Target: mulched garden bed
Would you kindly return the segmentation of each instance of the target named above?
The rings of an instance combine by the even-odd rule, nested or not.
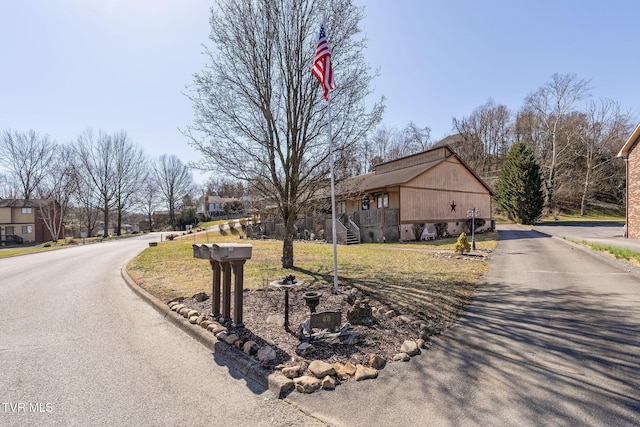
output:
[[[366,293],[356,287],[340,286],[337,294],[333,294],[333,286],[316,285],[310,286],[303,286],[289,290],[289,315],[290,331],[285,330],[281,322],[284,315],[284,304],[285,294],[283,290],[272,288],[256,290],[245,290],[243,297],[244,306],[243,313],[244,328],[231,328],[229,324],[225,325],[235,332],[243,342],[254,341],[260,346],[269,345],[276,349],[277,358],[272,364],[286,366],[307,364],[314,360],[321,360],[331,363],[340,362],[366,365],[371,354],[377,354],[390,361],[394,355],[400,352],[400,347],[405,340],[423,339],[428,343],[429,337],[438,334],[455,322],[459,311],[437,311],[441,314],[427,315],[422,311],[416,312],[394,310],[388,305],[376,300]],[[354,305],[364,300],[372,307],[373,317],[364,320],[364,324],[355,324],[351,322],[347,330],[355,332],[355,343],[336,343],[337,340],[318,339],[310,340],[316,351],[306,356],[297,355],[296,350],[303,341],[309,341],[307,337],[301,338],[295,334],[300,324],[307,321],[311,313],[303,298],[304,293],[312,290],[319,291],[321,296],[317,311],[340,311],[342,320],[339,328],[347,322],[347,313]],[[211,298],[199,302],[193,297],[184,299],[181,303],[203,314],[211,314]],[[463,308],[467,300],[457,302],[454,306]],[[320,332],[316,328],[311,332]]]

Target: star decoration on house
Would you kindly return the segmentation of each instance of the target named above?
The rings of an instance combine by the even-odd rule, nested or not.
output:
[[[451,205],[450,205],[452,213],[453,212],[457,211],[456,210],[456,205],[454,200]]]

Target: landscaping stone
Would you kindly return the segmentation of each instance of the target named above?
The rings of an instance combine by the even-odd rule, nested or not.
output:
[[[193,316],[199,316],[199,312],[195,310],[190,310],[185,317],[187,318],[191,318]]]
[[[192,311],[191,310],[190,308],[185,306],[185,307],[180,308],[177,312],[181,315],[184,316],[190,312],[188,311]]]
[[[307,357],[306,356],[315,352],[315,349],[313,345],[309,343],[305,342],[303,342],[297,347],[296,352],[298,354],[303,357]]]
[[[355,375],[357,368],[353,363],[349,362],[347,362],[338,372],[338,377],[342,380],[346,380]]]
[[[323,378],[328,375],[333,375],[336,373],[334,367],[330,364],[326,362],[318,360],[313,360],[310,364],[308,368],[311,373],[317,378]]]
[[[234,342],[233,346],[238,349],[241,350],[243,349],[243,341],[239,339],[238,340]]]
[[[252,355],[256,354],[259,349],[259,348],[258,344],[254,341],[248,341],[244,343],[243,349],[244,353],[249,354],[247,355]]]
[[[425,340],[421,338],[417,340],[416,341],[417,346],[419,349],[424,348],[425,344]]]
[[[409,340],[405,340],[402,345],[400,351],[405,353],[409,355],[410,356],[414,356],[420,353],[420,350],[417,345],[415,341]]]
[[[196,324],[201,325],[201,323],[208,320],[208,316],[204,314],[199,315],[196,321]]]
[[[322,390],[335,390],[336,384],[335,380],[330,376],[328,375],[322,379],[321,386]]]
[[[299,377],[302,371],[301,366],[297,365],[296,366],[286,367],[282,369],[282,373],[285,377],[293,379]]]
[[[230,345],[234,345],[235,342],[238,341],[239,337],[235,334],[228,334],[224,341],[228,344]]]
[[[198,316],[192,316],[188,318],[189,323],[194,324],[196,324],[198,319]]]
[[[258,359],[261,363],[266,364],[276,359],[277,356],[275,351],[272,347],[268,346],[264,346],[259,349],[257,353],[257,357]]]
[[[384,315],[385,318],[391,318],[395,316],[396,316],[396,312],[393,310],[389,310],[385,312]]]
[[[204,292],[199,292],[199,293],[194,294],[192,298],[196,300],[197,302],[201,302],[206,300],[210,297]]]
[[[227,337],[227,333],[226,330],[220,332],[215,335],[217,339],[221,341],[225,341]]]
[[[267,323],[276,325],[277,326],[284,326],[284,322],[285,322],[284,316],[283,316],[279,314],[272,314],[267,317],[266,320]]]
[[[355,375],[354,377],[356,381],[361,381],[366,379],[370,379],[377,378],[378,372],[377,370],[373,368],[367,367],[361,364],[357,364],[356,366],[356,370]]]
[[[411,359],[409,355],[406,353],[398,353],[394,355],[392,359],[394,361],[403,361],[405,362],[410,360]]]
[[[314,392],[320,388],[322,384],[320,380],[314,377],[310,376],[303,376],[293,380],[297,392],[309,394]]]
[[[386,361],[384,358],[377,354],[372,354],[370,357],[369,362],[369,366],[377,370],[378,370],[382,368],[386,365]]]
[[[205,320],[198,325],[202,327],[202,328],[207,329],[209,325],[213,324],[214,323],[209,320]]]

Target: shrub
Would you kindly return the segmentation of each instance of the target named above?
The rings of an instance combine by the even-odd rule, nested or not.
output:
[[[422,233],[423,232],[425,228],[425,224],[423,223],[414,223],[412,226],[413,231],[415,238],[415,240],[420,240]]]
[[[49,242],[45,242],[47,243],[43,243],[45,244],[42,246],[46,248],[51,247],[51,243]]]
[[[435,223],[434,226],[436,231],[436,235],[439,237],[447,237],[449,236],[448,227],[448,223],[444,222],[445,223]]]
[[[454,247],[454,252],[459,254],[463,254],[465,252],[470,252],[471,248],[471,246],[465,233],[463,232],[458,238],[456,243]]]
[[[167,236],[166,234],[166,239],[169,240],[173,240],[177,237],[179,237],[178,234],[168,234]]]

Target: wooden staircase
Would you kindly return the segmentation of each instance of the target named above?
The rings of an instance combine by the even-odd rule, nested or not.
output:
[[[356,236],[347,228],[347,239],[346,243],[347,245],[358,244],[360,243],[360,239]]]

